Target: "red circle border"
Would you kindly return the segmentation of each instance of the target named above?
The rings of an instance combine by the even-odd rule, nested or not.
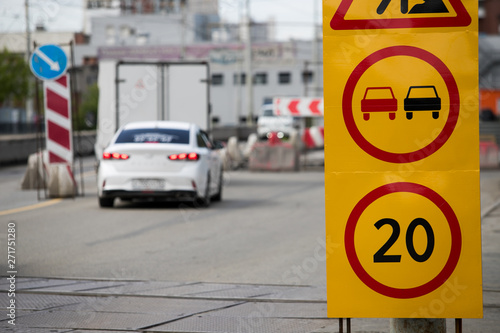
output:
[[[458,219],[450,205],[437,193],[431,189],[420,184],[404,182],[387,184],[377,188],[369,193],[359,201],[352,211],[347,222],[344,238],[346,254],[352,268],[360,280],[371,289],[383,295],[394,298],[403,299],[416,298],[427,294],[435,290],[445,283],[457,266],[460,257],[462,245],[462,238],[460,226]],[[443,269],[433,278],[425,284],[411,288],[396,288],[385,285],[374,279],[363,267],[357,255],[354,243],[354,239],[355,231],[359,218],[366,208],[376,200],[386,195],[400,192],[405,192],[420,195],[428,199],[438,207],[447,219],[451,233],[451,249],[449,257]]]
[[[450,137],[454,130],[458,121],[460,106],[460,97],[458,87],[452,73],[442,61],[430,52],[413,46],[393,46],[376,51],[371,54],[358,64],[349,77],[344,90],[342,102],[343,116],[348,131],[353,139],[361,149],[370,155],[380,160],[392,163],[409,163],[421,160],[431,155],[442,147]],[[443,79],[447,87],[450,100],[450,108],[448,117],[445,126],[438,136],[430,143],[426,146],[416,151],[404,153],[395,153],[386,151],[379,148],[370,143],[361,133],[357,127],[354,119],[352,107],[352,102],[354,91],[359,80],[366,70],[379,61],[394,56],[407,56],[417,58],[426,62],[436,69]]]

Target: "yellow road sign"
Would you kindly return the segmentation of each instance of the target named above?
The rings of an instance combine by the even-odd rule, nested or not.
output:
[[[325,141],[326,223],[327,238],[340,246],[327,260],[327,282],[328,316],[333,317],[450,317],[482,317],[479,169],[477,39],[477,3],[454,0],[396,1],[324,0]]]

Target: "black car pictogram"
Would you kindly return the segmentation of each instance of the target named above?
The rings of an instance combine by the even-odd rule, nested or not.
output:
[[[408,91],[406,98],[404,100],[404,109],[406,112],[406,119],[413,119],[413,111],[433,111],[431,116],[435,119],[439,119],[439,112],[441,109],[441,100],[436,90],[435,86],[411,86]]]

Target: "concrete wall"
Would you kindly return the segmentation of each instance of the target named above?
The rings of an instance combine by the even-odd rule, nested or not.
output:
[[[36,152],[37,151],[36,134],[24,134],[22,135],[0,135],[0,165],[17,164],[27,163],[28,156]],[[255,128],[239,127],[221,127],[213,129],[212,133],[215,140],[227,141],[229,137],[236,136],[241,141],[246,141],[251,133],[255,133]],[[73,141],[76,157],[78,153],[82,156],[92,155],[94,152],[94,148],[96,137],[95,131],[83,131],[79,140],[75,135]],[[81,145],[77,145],[79,141]]]
[[[19,164],[26,163],[29,155],[35,153],[37,150],[37,141],[36,134],[26,134],[22,135],[0,135],[0,165],[15,164]],[[87,156],[92,154],[94,150],[95,138],[95,131],[85,131],[80,135],[80,139],[75,135],[73,140],[75,155]],[[43,138],[39,140],[44,144],[45,139]]]

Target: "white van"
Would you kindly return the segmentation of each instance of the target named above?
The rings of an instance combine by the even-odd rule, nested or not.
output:
[[[299,125],[299,121],[291,116],[280,116],[274,115],[273,110],[273,104],[264,104],[261,109],[257,122],[257,133],[259,138],[263,139],[268,137],[270,133],[275,132],[279,138],[284,138],[289,137],[294,129],[298,129]]]

